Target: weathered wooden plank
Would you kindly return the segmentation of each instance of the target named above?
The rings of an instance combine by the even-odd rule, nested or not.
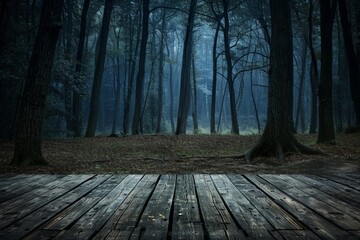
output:
[[[325,176],[320,176],[327,179],[333,182],[339,183],[346,186],[347,187],[354,189],[358,191],[360,191],[360,185],[353,180],[347,179],[344,178],[339,176],[333,175],[323,175]]]
[[[49,229],[64,230],[75,223],[77,220],[92,208],[112,190],[126,177],[124,176],[112,176],[94,189],[88,194],[73,204],[63,211],[58,214],[46,224],[43,228],[45,229]]]
[[[28,215],[27,215],[4,229],[0,233],[0,239],[18,239],[23,237],[31,232],[43,224],[54,216],[59,212],[63,210],[76,201],[82,197],[87,194],[93,189],[111,176],[105,175],[95,176],[86,181],[69,191],[50,202]]]
[[[2,190],[19,187],[20,186],[24,183],[29,182],[28,180],[34,177],[37,178],[38,176],[39,175],[29,174],[20,174],[18,175],[9,176],[6,178],[1,180],[0,183],[0,190]]]
[[[312,175],[307,176],[303,175],[292,175],[292,177],[310,186],[319,191],[327,193],[335,197],[340,200],[345,202],[358,208],[360,208],[360,198],[359,193],[358,191],[335,182],[331,181],[328,179]]]
[[[130,175],[126,177],[120,176],[115,180],[117,183],[115,187],[104,197],[94,206],[73,224],[59,239],[70,239],[75,235],[83,231],[91,232],[95,235],[104,225],[106,222],[118,208],[127,196],[133,189],[143,176],[141,175]],[[85,239],[89,237],[81,236]]]
[[[263,239],[271,239],[271,236],[267,230],[273,229],[273,227],[254,205],[234,186],[227,176],[223,175],[210,175],[216,187],[225,204],[237,222],[241,227],[243,231],[253,239],[258,239],[257,235],[261,232],[260,237]]]
[[[296,187],[294,183],[295,180],[282,175],[259,175],[263,178],[272,184],[280,189],[288,195],[300,202],[330,221],[342,228],[346,230],[360,230],[360,223],[357,219],[342,212],[338,209],[318,199],[313,197],[302,190]]]
[[[174,201],[173,226],[172,224],[172,239],[186,239],[191,240],[200,239],[204,239],[204,234],[200,214],[199,206],[197,201],[194,180],[192,175],[178,175],[176,182],[176,189]]]
[[[100,232],[93,239],[129,239],[141,217],[141,215],[155,187],[157,181],[159,177],[158,175],[145,175],[135,187],[125,200],[106,223]]]
[[[130,239],[137,239],[141,236],[141,239],[167,239],[170,219],[169,219],[174,196],[176,176],[174,175],[162,175],[160,178],[150,199],[133,234]],[[137,233],[142,233],[139,237]]]
[[[15,174],[12,174],[0,173],[0,182],[1,184],[2,180],[6,180],[19,175]]]
[[[348,215],[349,215],[358,220],[360,220],[360,209],[343,201],[342,200],[341,198],[337,198],[333,196],[326,192],[319,191],[319,190],[308,185],[296,179],[296,177],[291,175],[292,176],[286,175],[279,175],[275,177],[277,177],[296,188],[304,192],[310,196],[333,207],[334,207],[339,211]],[[329,212],[333,214],[335,213],[331,212]],[[360,199],[360,195],[359,193],[359,197]]]
[[[41,183],[44,184],[45,183],[40,181],[45,178],[47,177],[45,176],[54,176],[52,175],[31,175],[27,178],[21,179],[14,182],[15,181],[9,181],[7,185],[3,186],[0,190],[0,203],[4,202],[17,196],[27,192],[34,189],[38,185],[36,184],[39,180],[41,185]]]
[[[322,239],[320,238],[310,230],[274,230],[276,231],[272,231],[271,233],[276,239],[287,240],[318,240]]]
[[[327,177],[294,175],[263,175],[259,176],[223,175],[195,175],[195,181],[193,175],[165,176],[161,177],[157,186],[158,176],[154,175],[127,177],[123,180],[125,176],[96,176],[82,179],[82,175],[69,176],[32,175],[19,177],[17,182],[15,176],[10,177],[11,181],[7,181],[8,177],[1,179],[8,184],[3,186],[8,197],[11,189],[16,196],[0,204],[0,220],[6,218],[13,222],[0,227],[0,239],[130,239],[173,239],[320,239],[359,239],[360,210],[359,206],[360,192],[351,186],[356,184],[356,176],[338,175],[332,180],[332,175]],[[346,180],[348,185],[341,183],[339,179]],[[348,220],[349,215],[357,221]]]
[[[304,226],[291,215],[280,206],[270,199],[266,194],[251,183],[241,175],[228,175],[229,178],[233,183],[242,193],[258,210],[270,223],[274,229],[304,229]]]
[[[52,183],[46,186],[46,188],[36,189],[32,191],[27,194],[25,199],[19,198],[12,202],[8,203],[3,203],[1,212],[0,217],[0,229],[10,225],[15,222],[19,219],[42,207],[43,206],[69,191],[73,188],[79,185],[94,176],[92,175],[82,175],[78,176],[74,175],[69,175],[62,182],[61,180],[52,182]],[[55,184],[56,188],[52,188],[53,184]],[[56,186],[55,182],[60,185]]]
[[[50,239],[65,240],[88,240],[92,239],[92,236],[97,232],[94,230],[82,229],[78,229],[70,232],[65,230],[61,231],[58,235]]]
[[[335,173],[337,174],[332,174],[338,177],[340,177],[350,181],[352,184],[353,185],[360,185],[360,176],[358,175],[351,174],[339,173]]]
[[[29,236],[25,237],[24,240],[48,240],[52,239],[61,233],[61,231],[60,230],[44,229],[40,229],[36,231]]]
[[[255,184],[278,204],[295,216],[309,229],[313,231],[317,235],[322,237],[326,239],[356,239],[353,234],[345,231],[326,219],[320,216],[304,205],[294,199],[288,195],[279,190],[274,186],[260,177],[253,175],[247,175],[246,177]]]
[[[194,175],[196,189],[202,217],[204,224],[206,236],[211,239],[244,239],[246,238],[243,232],[239,228],[236,224],[231,215],[227,209],[215,187],[214,183],[209,175]]]
[[[13,208],[22,203],[27,202],[33,198],[40,195],[42,192],[46,192],[47,188],[49,190],[53,187],[51,187],[55,181],[58,185],[62,184],[65,180],[58,181],[64,176],[46,175],[38,175],[42,177],[36,179],[32,179],[31,183],[25,183],[24,185],[11,190],[5,190],[4,192],[0,192],[0,214],[5,212],[12,208]]]
[[[359,170],[356,174],[356,172],[352,173],[347,173],[342,175],[347,175],[345,176],[355,179],[360,180],[360,172]]]

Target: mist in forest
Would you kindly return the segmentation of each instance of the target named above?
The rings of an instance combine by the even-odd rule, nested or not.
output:
[[[40,134],[44,138],[69,138],[81,136],[164,133],[168,134],[179,133],[260,134],[265,126],[267,115],[271,31],[270,5],[267,0],[209,0],[175,1],[153,0],[133,1],[129,0],[109,1],[66,0],[61,10],[61,24],[51,74],[51,80],[47,88],[45,111]],[[41,16],[42,0],[29,1],[9,1],[1,3],[0,92],[0,139],[14,138],[20,102]],[[289,119],[296,133],[316,133],[318,128],[318,90],[321,66],[320,1],[291,1],[292,42],[293,46],[293,82],[289,83],[291,90],[289,96],[278,96],[289,99],[291,111]],[[332,32],[332,100],[334,127],[339,132],[357,123],[349,81],[350,76],[341,23],[340,14],[336,11]],[[359,12],[351,11],[347,16],[355,30]],[[359,42],[359,31],[353,31],[352,37]],[[357,9],[354,1],[348,1],[348,8]],[[185,123],[179,127],[179,120]]]

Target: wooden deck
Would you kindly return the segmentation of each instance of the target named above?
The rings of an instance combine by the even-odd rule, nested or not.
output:
[[[20,175],[14,176],[0,175],[0,239],[154,239],[360,239],[360,175],[336,175],[323,177],[311,175],[204,175],[38,175]]]

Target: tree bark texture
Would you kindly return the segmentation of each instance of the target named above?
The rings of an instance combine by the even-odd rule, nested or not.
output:
[[[87,17],[88,12],[90,3],[90,0],[85,0],[84,2],[82,11],[81,16],[80,27],[79,40],[76,58],[75,73],[76,76],[79,76],[81,74],[83,63],[83,56],[85,40],[86,35]],[[75,89],[73,95],[73,117],[74,137],[81,137],[82,121],[81,111],[82,101],[81,94],[78,89]]]
[[[292,152],[313,153],[316,151],[300,144],[295,138],[292,133],[292,128],[288,114],[289,104],[288,100],[289,82],[293,77],[292,73],[293,63],[293,51],[292,40],[291,21],[290,8],[289,4],[290,0],[270,0],[271,16],[272,32],[270,48],[270,59],[269,80],[268,99],[267,120],[265,128],[263,133],[257,144],[245,154],[245,160],[248,162],[257,155],[275,155],[279,160],[283,160],[285,156],[284,153],[288,151]]]
[[[51,72],[59,33],[61,26],[61,14],[63,6],[63,0],[49,0],[43,2],[39,27],[36,38],[27,73],[23,94],[21,98],[16,131],[14,156],[11,162],[12,165],[22,166],[47,164],[41,153],[41,130],[45,108],[47,94],[51,76]]]
[[[111,17],[111,13],[113,8],[113,0],[106,0],[105,3],[104,13],[103,17],[101,30],[99,38],[99,45],[95,70],[90,103],[90,110],[88,122],[85,137],[94,137],[96,131],[97,123],[99,112],[99,104],[101,89],[102,80],[103,76],[105,62],[107,43],[108,36]]]
[[[332,32],[335,13],[336,4],[336,0],[320,0],[320,18],[321,40],[321,67],[319,89],[319,131],[317,141],[319,143],[333,143],[335,140],[335,134],[333,117],[332,94],[332,61],[333,57],[332,54]]]
[[[136,135],[141,133],[140,125],[142,112],[143,89],[145,73],[147,43],[148,37],[149,17],[150,13],[149,8],[149,0],[143,0],[142,34],[141,38],[140,49],[139,67],[137,76],[136,81],[135,100],[135,104],[134,115],[132,125],[132,134]]]
[[[211,106],[210,117],[210,133],[214,134],[216,131],[215,126],[215,122],[216,102],[216,96],[217,90],[216,92],[217,84],[217,50],[216,52],[217,46],[218,36],[220,28],[220,23],[217,23],[217,27],[216,27],[213,45],[212,52],[213,63],[213,67],[212,85]]]
[[[191,59],[192,55],[193,35],[193,28],[195,15],[195,11],[197,0],[191,0],[188,17],[186,33],[184,43],[181,74],[180,87],[179,104],[177,121],[177,125],[175,134],[178,135],[182,134],[186,134],[187,121],[190,103],[190,94],[191,88],[190,81]]]
[[[349,21],[348,10],[347,11],[346,0],[342,1],[339,1],[339,10],[342,28],[343,30],[343,34],[345,50],[348,62],[350,82],[350,85],[352,100],[356,116],[356,127],[360,127],[360,70],[360,66],[356,54],[356,50],[354,45],[353,40],[351,25]]]

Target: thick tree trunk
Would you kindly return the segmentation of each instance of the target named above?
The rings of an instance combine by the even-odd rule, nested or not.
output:
[[[290,123],[288,114],[289,104],[287,97],[290,90],[288,82],[293,78],[292,72],[293,64],[293,51],[292,42],[291,21],[290,8],[289,4],[290,0],[270,0],[271,14],[272,32],[270,48],[270,58],[269,81],[268,98],[267,121],[263,134],[256,145],[245,154],[246,161],[250,162],[252,158],[258,155],[270,155],[275,154],[279,160],[283,160],[285,157],[284,153],[288,151],[294,152],[313,153],[317,151],[301,145],[295,138],[292,133],[292,127]]]
[[[90,3],[90,0],[85,0],[84,2],[82,11],[81,16],[80,27],[79,40],[76,58],[75,74],[77,78],[81,73],[82,71],[83,61],[83,56],[85,40],[86,35],[87,17],[88,12]],[[80,91],[77,89],[78,90],[74,90],[73,97],[73,117],[74,137],[81,137],[82,121],[82,113],[81,115],[82,110],[81,105],[82,107],[82,100]]]
[[[332,93],[332,33],[334,17],[335,16],[336,0],[331,4],[330,0],[320,0],[320,12],[321,44],[321,71],[319,87],[319,130],[317,142],[320,143],[334,143],[335,139],[334,123],[333,118]]]
[[[49,0],[43,2],[40,23],[29,65],[23,94],[21,98],[18,119],[16,127],[16,132],[14,156],[11,162],[12,165],[23,166],[32,165],[47,164],[41,153],[41,131],[49,83],[51,78],[51,72],[59,33],[61,26],[61,15],[63,4],[63,0]]]
[[[213,68],[212,75],[213,73],[212,82],[212,93],[211,98],[210,125],[210,133],[214,134],[216,131],[215,126],[215,122],[216,102],[216,98],[217,78],[217,50],[216,52],[217,46],[218,36],[220,27],[220,23],[218,22],[216,27],[214,39],[212,51],[213,63]]]
[[[343,30],[343,34],[345,50],[348,62],[350,82],[350,86],[353,105],[356,116],[356,127],[360,127],[360,70],[360,66],[356,54],[353,42],[352,31],[351,26],[349,20],[347,8],[345,0],[343,1],[339,1],[339,10],[342,28]]]
[[[186,134],[186,128],[189,109],[190,103],[190,93],[191,89],[190,82],[190,74],[192,53],[193,37],[193,28],[194,23],[195,11],[197,0],[191,0],[188,18],[186,33],[184,42],[184,46],[183,53],[181,74],[180,87],[179,105],[178,112],[177,125],[175,134],[178,135],[182,134]]]
[[[141,132],[140,124],[142,112],[143,87],[144,83],[145,72],[146,56],[147,43],[148,37],[149,17],[150,13],[149,8],[149,0],[143,0],[143,6],[142,29],[142,34],[141,39],[140,50],[139,67],[136,82],[135,103],[134,116],[132,124],[132,134],[140,134]]]
[[[103,76],[105,62],[107,43],[111,14],[113,7],[113,0],[105,0],[105,6],[100,35],[99,44],[99,48],[96,63],[96,67],[95,71],[91,96],[90,109],[89,118],[87,127],[85,137],[94,137],[95,135],[97,123],[99,112],[99,104],[101,89],[102,80]]]

